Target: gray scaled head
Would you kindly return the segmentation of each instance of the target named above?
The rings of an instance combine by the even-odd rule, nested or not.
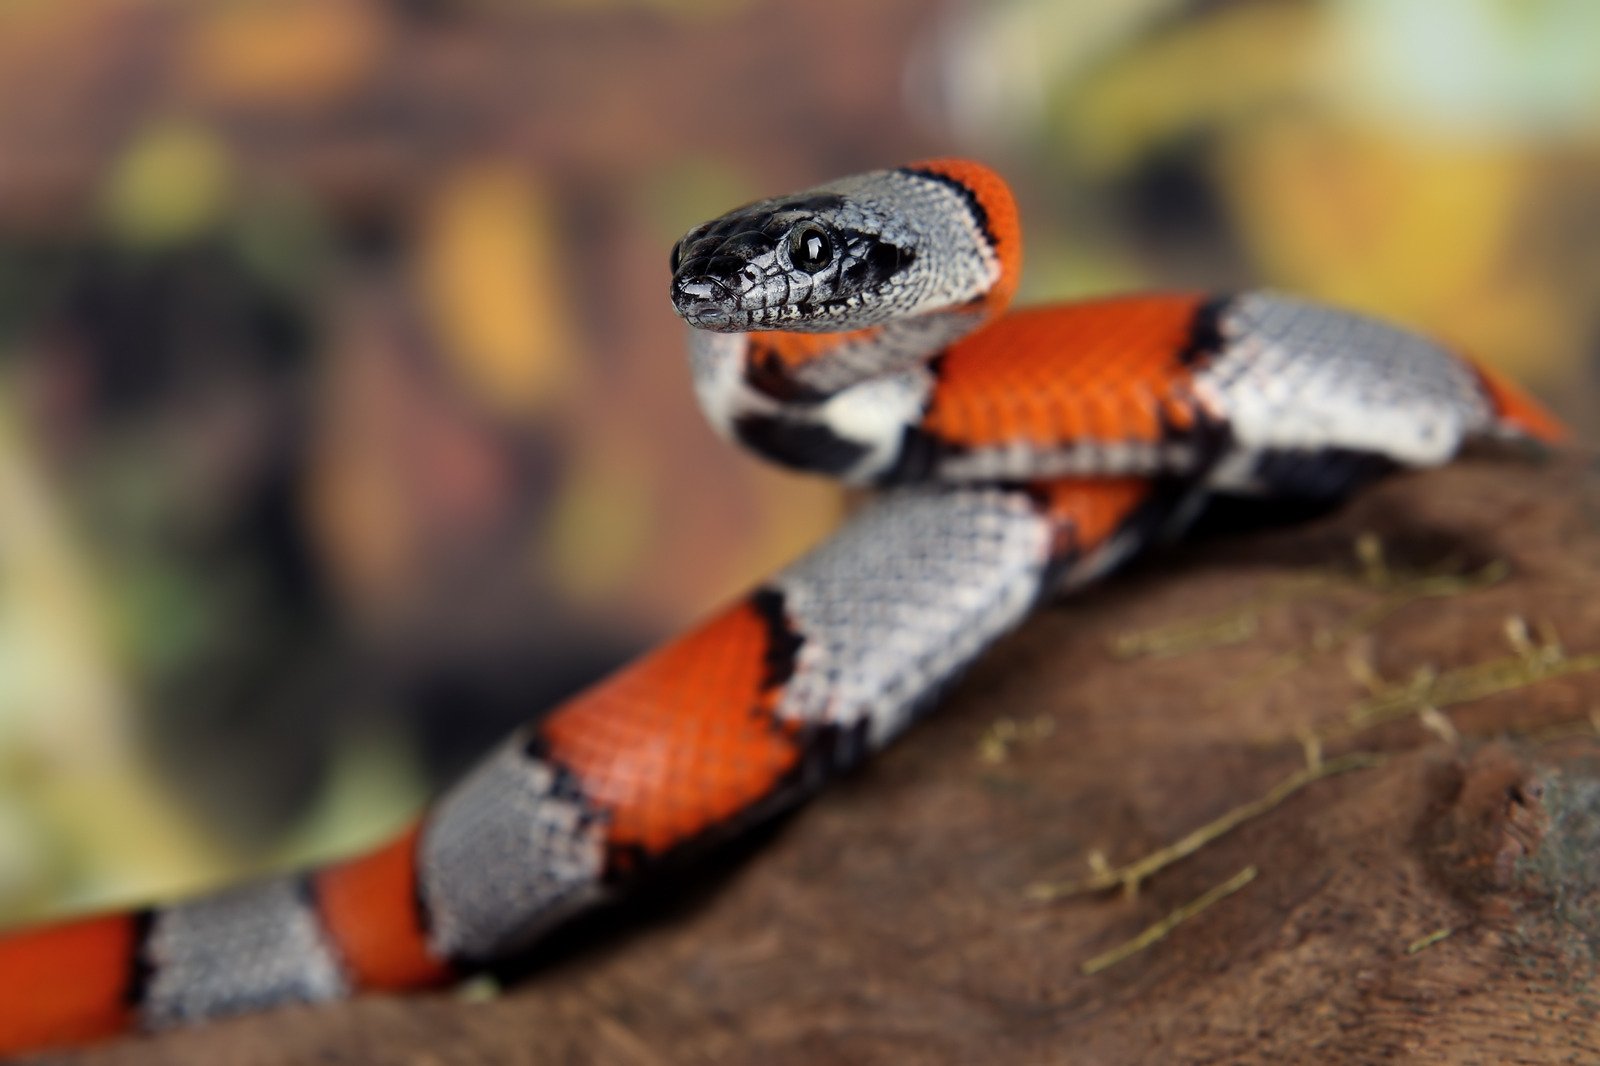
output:
[[[693,327],[721,332],[778,329],[813,331],[849,329],[888,319],[905,310],[893,297],[918,253],[916,231],[880,198],[851,194],[878,175],[866,175],[812,191],[749,204],[693,229],[674,246],[672,254],[672,300],[677,313]]]

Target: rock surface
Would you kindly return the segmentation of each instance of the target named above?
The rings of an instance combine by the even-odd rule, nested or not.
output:
[[[286,1011],[50,1059],[73,1064],[247,1064],[862,1063],[1600,1062],[1600,739],[1600,481],[1583,458],[1541,464],[1492,458],[1391,480],[1336,514],[1311,524],[1212,540],[1166,552],[1099,588],[1045,611],[984,660],[936,714],[899,745],[746,849],[685,880],[665,900],[605,915],[561,939],[500,996],[428,995]],[[1147,876],[1134,894],[1115,889],[1042,903],[1029,886],[1087,876],[1095,853],[1113,866],[1137,861],[1252,803],[1254,816]],[[1085,966],[1208,893],[1212,902],[1144,947],[1090,974]]]

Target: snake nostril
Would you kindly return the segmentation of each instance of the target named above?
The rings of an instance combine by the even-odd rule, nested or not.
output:
[[[693,322],[706,323],[725,318],[732,310],[733,296],[725,286],[716,280],[702,275],[675,279],[672,288],[672,299],[676,312]]]
[[[723,301],[731,299],[731,294],[722,284],[713,279],[704,277],[682,279],[674,285],[674,295],[688,300],[699,301]]]

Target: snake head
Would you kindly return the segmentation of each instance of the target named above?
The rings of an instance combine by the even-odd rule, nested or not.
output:
[[[673,307],[691,326],[723,333],[759,329],[826,330],[850,328],[881,304],[917,253],[913,234],[874,204],[838,190],[823,189],[746,205],[692,230],[673,247]]]
[[[848,177],[808,191],[749,204],[690,230],[672,249],[672,298],[676,312],[693,327],[719,332],[766,330],[821,332],[855,330],[930,312],[986,305],[992,311],[1009,299],[1021,261],[1015,205],[1002,179],[982,165],[962,160],[934,160]]]

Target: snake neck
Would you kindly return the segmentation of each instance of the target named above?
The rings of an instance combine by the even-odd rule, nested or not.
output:
[[[948,345],[981,325],[987,316],[970,313],[942,313],[844,334],[719,333],[691,330],[689,349],[695,391],[706,418],[720,435],[779,465],[856,484],[873,483],[893,462],[894,443],[903,426],[918,419],[935,382],[931,362]]]

